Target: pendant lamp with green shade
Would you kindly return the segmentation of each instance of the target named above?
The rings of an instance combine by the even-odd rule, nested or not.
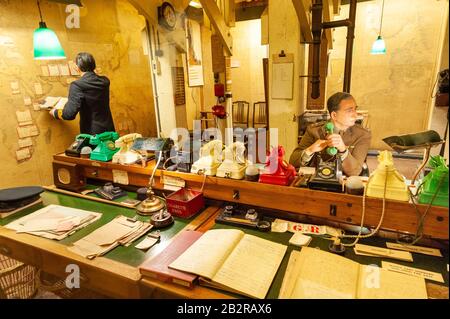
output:
[[[41,9],[40,10],[39,0],[37,0],[37,5],[39,10],[40,18],[39,27],[34,31],[33,38],[34,55],[34,59],[39,60],[51,60],[64,59],[66,58],[65,53],[54,31],[48,28],[42,18]]]
[[[379,34],[375,42],[373,44],[370,53],[374,55],[385,54],[386,54],[386,47],[385,42],[382,37],[381,34],[382,23],[383,19],[384,7],[384,0],[383,0],[382,5],[381,17],[380,24]]]

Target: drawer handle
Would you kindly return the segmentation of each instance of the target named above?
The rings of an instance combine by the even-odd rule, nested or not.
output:
[[[11,254],[11,250],[8,247],[4,246],[0,246],[0,254],[6,255],[10,255]]]

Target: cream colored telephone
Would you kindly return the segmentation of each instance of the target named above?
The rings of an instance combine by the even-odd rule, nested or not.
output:
[[[141,155],[135,151],[130,149],[135,139],[143,137],[138,133],[131,133],[121,137],[115,141],[116,148],[120,148],[119,152],[115,153],[112,158],[112,163],[127,164],[132,164],[136,162],[141,159]]]
[[[199,173],[200,170],[203,174],[211,176],[215,176],[218,168],[222,161],[223,155],[223,144],[221,140],[213,140],[202,146],[199,153],[200,158],[195,162],[193,164],[191,169],[191,173]]]
[[[243,179],[245,175],[245,170],[247,166],[247,163],[245,159],[245,154],[246,150],[245,146],[243,142],[235,142],[225,148],[225,159],[218,169],[216,174],[218,177],[222,177],[234,179]]]
[[[374,197],[390,199],[402,201],[409,201],[409,194],[407,185],[404,177],[398,172],[394,166],[392,153],[386,150],[380,152],[377,158],[379,163],[377,168],[370,176],[366,187],[367,187],[366,195],[370,197]]]

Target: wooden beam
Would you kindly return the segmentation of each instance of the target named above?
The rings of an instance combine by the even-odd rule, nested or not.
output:
[[[333,0],[323,0],[323,22],[328,22],[333,20]],[[327,40],[329,50],[333,48],[333,41],[332,36],[333,34],[332,29],[329,28],[324,30]]]
[[[341,4],[341,0],[333,0],[333,14],[336,15],[340,14]]]
[[[210,21],[213,25],[222,42],[227,55],[232,57],[232,39],[231,34],[223,16],[214,0],[199,0]]]
[[[235,9],[236,7],[235,0],[228,0],[226,3],[226,21],[228,26],[230,27],[234,27],[235,25]]]
[[[304,1],[300,0],[292,0],[292,2],[294,6],[299,21],[301,33],[303,35],[303,39],[307,42],[312,42],[313,40],[311,29],[311,22],[309,18],[309,6],[305,5]]]

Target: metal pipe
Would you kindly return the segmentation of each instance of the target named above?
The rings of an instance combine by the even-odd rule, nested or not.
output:
[[[311,98],[315,99],[320,96],[320,72],[319,68],[320,56],[320,51],[322,28],[322,0],[315,0],[312,6],[312,32],[313,38],[312,59],[311,94]]]
[[[351,75],[352,57],[356,11],[357,0],[350,0],[349,18],[343,20],[324,22],[322,22],[322,0],[317,0],[313,2],[311,10],[312,12],[312,29],[313,39],[312,46],[313,44],[312,55],[311,98],[316,99],[320,96],[320,74],[319,70],[321,37],[322,29],[325,29],[339,27],[347,27],[347,36],[346,49],[344,75],[343,92],[350,92]]]
[[[351,0],[350,5],[349,14],[349,18],[350,24],[347,28],[347,35],[346,52],[345,61],[344,76],[343,91],[349,93],[350,93],[351,76],[352,60],[353,42],[354,38],[354,34],[356,14],[356,8],[357,0]]]

